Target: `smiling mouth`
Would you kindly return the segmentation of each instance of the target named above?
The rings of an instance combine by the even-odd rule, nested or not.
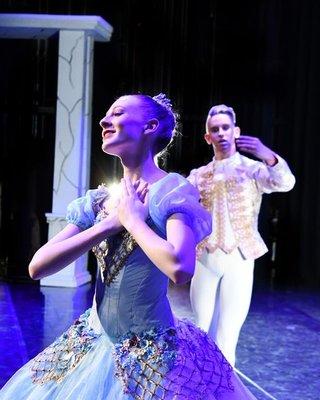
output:
[[[105,139],[113,135],[115,132],[114,130],[104,130],[102,133],[102,138]]]

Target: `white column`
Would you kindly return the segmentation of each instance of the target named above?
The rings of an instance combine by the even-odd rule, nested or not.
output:
[[[101,41],[105,42],[110,40],[113,29],[104,19],[98,16],[58,15],[42,14],[0,14],[0,38],[46,39],[59,32],[58,90],[57,103],[53,198],[52,213],[46,214],[49,227],[49,240],[66,225],[65,219],[66,209],[70,201],[84,194],[89,185],[90,169],[91,118],[92,83],[93,63],[93,51],[94,41]],[[62,271],[41,280],[41,286],[56,286],[75,287],[90,281],[91,277],[87,270],[87,256],[83,256]]]
[[[93,42],[92,37],[88,36],[85,31],[61,31],[59,41],[58,90],[56,121],[56,133],[52,213],[47,215],[47,220],[49,224],[49,240],[61,229],[68,204],[74,199],[84,195],[89,183],[90,163],[91,100],[93,60]],[[41,280],[41,285],[74,287],[89,282],[91,277],[87,270],[87,255],[84,255],[63,270]]]

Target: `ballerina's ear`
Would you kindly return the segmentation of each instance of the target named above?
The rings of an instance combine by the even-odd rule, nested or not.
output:
[[[151,119],[144,125],[144,133],[147,134],[151,134],[157,131],[157,130],[159,126],[159,120],[155,118]]]

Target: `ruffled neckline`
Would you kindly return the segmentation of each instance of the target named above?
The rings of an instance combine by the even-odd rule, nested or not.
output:
[[[213,166],[216,165],[231,165],[236,162],[238,162],[240,158],[240,154],[239,152],[235,152],[233,155],[227,158],[220,160],[215,159],[215,157],[213,157],[212,163],[213,161]]]

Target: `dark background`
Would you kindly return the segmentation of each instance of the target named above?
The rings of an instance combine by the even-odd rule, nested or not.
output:
[[[141,0],[75,1],[42,0],[34,1],[0,0],[0,12],[99,15],[113,26],[114,30],[110,43],[96,43],[94,67],[91,186],[95,187],[107,176],[120,173],[119,165],[100,151],[100,131],[98,122],[115,98],[121,94],[141,92],[154,95],[162,91],[168,95],[181,115],[181,133],[164,164],[167,170],[175,170],[186,175],[190,170],[210,161],[213,152],[202,139],[206,114],[211,105],[223,103],[233,106],[237,114],[238,123],[244,133],[256,136],[287,160],[297,180],[295,188],[289,193],[265,195],[260,217],[260,230],[268,246],[276,239],[277,247],[275,262],[271,262],[271,252],[256,261],[256,285],[278,287],[319,288],[320,284],[320,169],[318,165],[320,136],[318,129],[320,86],[320,2],[316,0],[264,0],[228,2],[224,0]],[[51,211],[57,77],[58,36],[45,40],[0,40],[0,198],[1,202],[0,239],[0,276],[13,280],[27,280],[27,265],[35,250],[47,240],[47,228],[44,213]],[[275,269],[275,277],[271,278],[271,269]],[[95,269],[90,262],[91,273]]]

